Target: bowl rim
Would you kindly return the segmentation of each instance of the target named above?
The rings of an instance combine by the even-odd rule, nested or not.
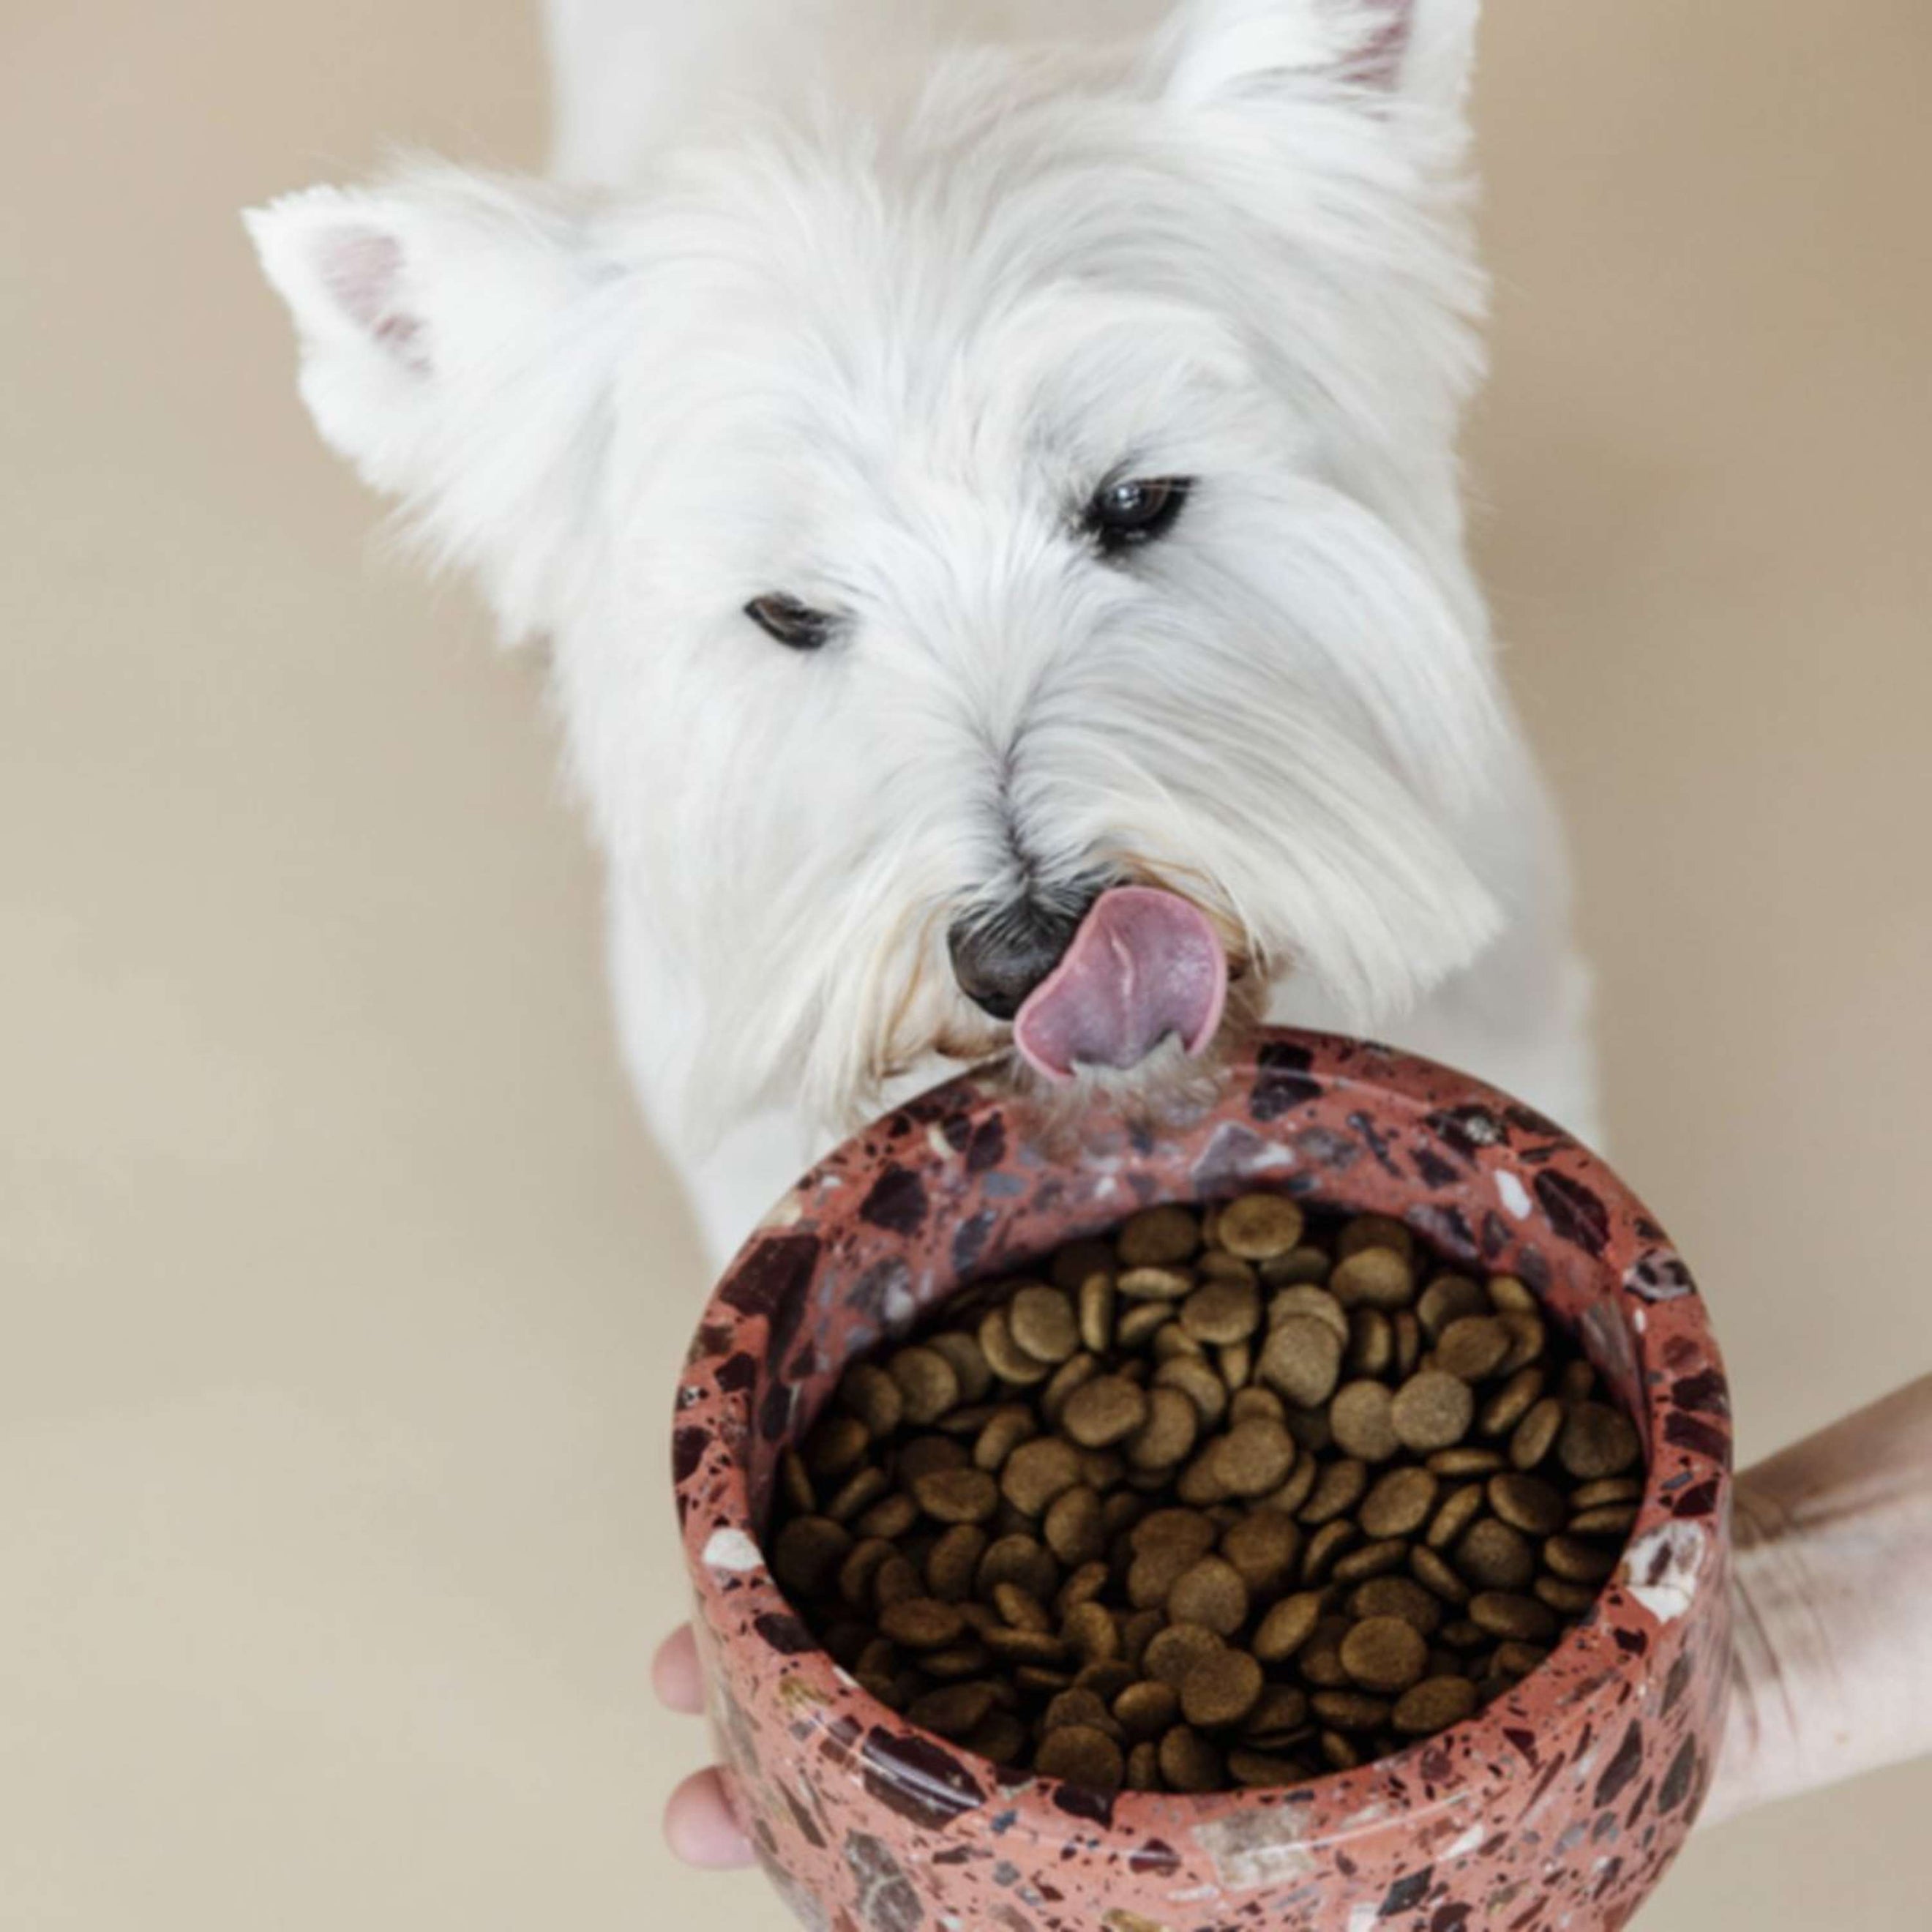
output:
[[[1156,1840],[1180,1850],[1180,1835],[1294,1807],[1309,1814],[1293,1836],[1301,1846],[1329,1846],[1468,1810],[1480,1814],[1502,1787],[1534,1772],[1616,1703],[1618,1684],[1652,1672],[1650,1655],[1627,1653],[1595,1613],[1568,1630],[1542,1666],[1469,1718],[1387,1758],[1289,1786],[1192,1795],[1122,1790],[1104,1796],[1031,1772],[1015,1774],[914,1724],[868,1694],[826,1651],[817,1647],[788,1657],[787,1670],[802,1678],[818,1728],[850,1720],[860,1735],[942,1752],[986,1780],[985,1811],[999,1814],[1000,1835],[1052,1842],[1096,1832],[1125,1847]],[[1728,1418],[1728,1387],[1720,1352],[1696,1286],[1654,1216],[1600,1156],[1514,1096],[1473,1076],[1408,1052],[1312,1029],[1258,1028],[1226,1061],[1222,1089],[1258,1072],[1270,1048],[1310,1053],[1310,1076],[1328,1088],[1345,1082],[1416,1111],[1439,1108],[1441,1096],[1414,1090],[1451,1082],[1466,1108],[1534,1124],[1556,1168],[1622,1209],[1652,1242],[1642,1259],[1660,1274],[1654,1287],[1628,1268],[1610,1292],[1631,1305],[1646,1459],[1644,1491],[1619,1568],[1602,1593],[1624,1591],[1631,1552],[1678,1520],[1665,1492],[1659,1446],[1662,1385],[1676,1374],[1645,1358],[1652,1314],[1668,1307],[1680,1332],[1703,1357],[1714,1398]],[[761,1530],[752,1522],[746,1458],[734,1448],[724,1490],[707,1492],[708,1524],[703,1531],[680,1510],[680,1536],[699,1601],[723,1603],[727,1590],[706,1552],[722,1530],[737,1532],[728,1588],[733,1615],[797,1616],[764,1561]],[[692,1354],[679,1378],[676,1419],[700,1396],[722,1400],[740,1425],[739,1444],[752,1434],[750,1391],[718,1391],[703,1381],[706,1330],[747,1318],[723,1298],[746,1266],[772,1236],[797,1230],[822,1182],[863,1165],[864,1129],[814,1164],[742,1245],[707,1299]],[[973,1070],[887,1112],[887,1120],[911,1107],[979,1126],[991,1115],[1037,1117],[1025,1096]],[[1673,1443],[1672,1454],[1690,1468],[1670,1480],[1673,1494],[1692,1479],[1717,1485],[1712,1510],[1719,1584],[1727,1566],[1732,1460],[1727,1420],[1720,1448]],[[1561,1660],[1577,1667],[1583,1683],[1554,1722],[1522,1708],[1522,1690]],[[1418,1801],[1395,1774],[1452,1738],[1465,1758],[1430,1799]],[[1531,1732],[1537,1755],[1528,1758],[1508,1733]],[[1333,1064],[1352,1055],[1373,1056],[1372,1070]],[[796,1292],[808,1294],[826,1264],[823,1256]],[[938,1166],[937,1148],[897,1157]],[[976,1813],[965,1810],[938,1831],[970,1826]],[[1189,1202],[1221,1198],[1205,1192],[1157,1197]],[[1256,1191],[1267,1184],[1257,1178],[1232,1191]]]

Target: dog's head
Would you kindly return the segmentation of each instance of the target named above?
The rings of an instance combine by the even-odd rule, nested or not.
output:
[[[1472,326],[1481,296],[1463,227],[1462,100],[1476,0],[1194,0],[1150,51],[1025,68],[975,57],[949,64],[902,122],[760,132],[725,149],[674,154],[622,198],[418,170],[368,192],[310,191],[250,218],[266,265],[303,334],[304,395],[327,439],[406,506],[435,550],[479,572],[509,632],[550,634],[574,766],[632,921],[654,935],[685,1012],[704,1016],[702,1098],[726,1112],[782,1092],[838,1112],[931,1051],[978,1058],[1010,1038],[1051,1078],[1082,1066],[1132,1069],[1205,1046],[1220,1018],[1224,959],[1251,1011],[1282,974],[1312,975],[1348,1015],[1378,1024],[1481,950],[1498,919],[1466,848],[1499,720],[1481,608],[1464,565],[1452,444],[1480,360]]]

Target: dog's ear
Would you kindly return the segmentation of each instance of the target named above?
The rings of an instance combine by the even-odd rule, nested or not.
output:
[[[478,568],[510,636],[540,626],[597,468],[604,428],[602,410],[616,362],[614,310],[624,278],[598,260],[586,208],[539,184],[492,181],[448,170],[418,170],[386,186],[350,192],[324,187],[291,195],[244,215],[268,278],[292,310],[302,348],[301,392],[323,438],[376,488],[397,497],[438,556]]]
[[[1481,0],[1188,0],[1172,22],[1166,47],[1165,90],[1168,98],[1184,106],[1203,105],[1266,92],[1271,84],[1337,79],[1451,109],[1460,107],[1466,94],[1474,62]]]

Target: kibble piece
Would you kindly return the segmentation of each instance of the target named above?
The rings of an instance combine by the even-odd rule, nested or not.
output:
[[[1089,1665],[1118,1660],[1121,1648],[1119,1630],[1112,1614],[1096,1601],[1090,1600],[1075,1606],[1066,1616],[1061,1634],[1083,1662]]]
[[[1149,1410],[1146,1392],[1120,1375],[1096,1375],[1072,1392],[1062,1412],[1059,1424],[1074,1442],[1089,1448],[1104,1448],[1123,1442],[1145,1424]]]
[[[875,1363],[862,1362],[851,1366],[841,1378],[838,1396],[864,1425],[870,1437],[883,1442],[897,1430],[904,1418],[904,1400],[896,1382]]]
[[[806,1466],[812,1477],[817,1480],[836,1479],[847,1474],[864,1458],[872,1440],[865,1424],[854,1414],[836,1414],[826,1417],[814,1427],[807,1441],[805,1454]]]
[[[975,1440],[971,1458],[976,1467],[997,1475],[1013,1449],[1038,1433],[1038,1425],[1031,1412],[1020,1406],[1007,1406],[995,1412],[985,1423]]]
[[[1561,1580],[1580,1584],[1600,1583],[1614,1574],[1620,1559],[1618,1555],[1568,1535],[1550,1538],[1543,1546],[1543,1562],[1548,1570]]]
[[[1432,1736],[1472,1717],[1479,1705],[1476,1685],[1465,1676],[1447,1676],[1429,1678],[1406,1692],[1394,1706],[1390,1719],[1396,1730],[1406,1736],[1418,1737]]]
[[[1546,1606],[1568,1617],[1580,1616],[1587,1612],[1595,1604],[1598,1592],[1595,1586],[1568,1582],[1547,1575],[1538,1577],[1533,1587],[1535,1597]]]
[[[1272,1262],[1294,1251],[1300,1243],[1305,1223],[1304,1214],[1297,1204],[1281,1196],[1258,1193],[1242,1196],[1222,1206],[1216,1219],[1216,1234],[1220,1245],[1229,1252],[1246,1260],[1258,1262]]]
[[[1312,1587],[1328,1582],[1342,1555],[1360,1540],[1360,1532],[1354,1523],[1346,1519],[1328,1522],[1316,1530],[1306,1544],[1300,1568],[1299,1580],[1306,1586]]]
[[[1236,1726],[1248,1716],[1261,1696],[1265,1682],[1262,1668],[1250,1654],[1228,1648],[1203,1660],[1189,1671],[1179,1687],[1183,1713],[1187,1724],[1201,1730],[1215,1730]]]
[[[1520,1678],[1531,1674],[1546,1661],[1550,1653],[1545,1646],[1516,1641],[1508,1641],[1499,1646],[1495,1655],[1498,1667],[1510,1675]]]
[[[1434,1636],[1442,1625],[1443,1615],[1441,1601],[1410,1577],[1386,1574],[1360,1583],[1348,1598],[1348,1614],[1358,1620],[1376,1618],[1396,1617],[1409,1624],[1424,1640]]]
[[[1452,1274],[1435,1276],[1424,1288],[1416,1304],[1416,1312],[1424,1332],[1432,1342],[1438,1341],[1450,1324],[1462,1318],[1490,1314],[1492,1304],[1480,1285],[1469,1278]]]
[[[1536,1296],[1518,1277],[1506,1275],[1492,1276],[1486,1286],[1491,1305],[1499,1312],[1535,1313],[1540,1306]]]
[[[1278,1395],[1271,1390],[1252,1386],[1235,1391],[1229,1399],[1227,1415],[1232,1426],[1252,1420],[1267,1420],[1286,1424],[1286,1408]]]
[[[1054,1628],[1053,1620],[1042,1602],[1031,1593],[1015,1583],[1002,1582],[994,1585],[990,1594],[993,1608],[1010,1628],[1040,1634],[1051,1634]]]
[[[983,1317],[976,1334],[982,1354],[995,1374],[1004,1382],[1016,1387],[1028,1387],[1047,1380],[1053,1366],[1040,1360],[1022,1348],[1012,1337],[1006,1310],[996,1308]]]
[[[970,1458],[962,1444],[940,1434],[915,1437],[899,1450],[896,1468],[901,1486],[909,1492],[926,1475],[970,1467]]]
[[[1214,1352],[1221,1377],[1231,1394],[1249,1385],[1253,1372],[1254,1352],[1251,1344],[1244,1342],[1220,1346]]]
[[[1560,1399],[1552,1396],[1540,1400],[1527,1412],[1511,1436],[1508,1450],[1509,1460],[1516,1469],[1526,1473],[1541,1465],[1556,1443],[1564,1424],[1565,1411]]]
[[[1007,1322],[1014,1342],[1036,1360],[1053,1364],[1063,1364],[1077,1352],[1081,1342],[1073,1304],[1064,1290],[1034,1284],[1021,1288],[1007,1306]]]
[[[1160,1302],[1149,1302],[1128,1307],[1119,1315],[1116,1326],[1115,1337],[1118,1347],[1123,1351],[1138,1351],[1146,1346],[1163,1329],[1174,1326],[1168,1304]]]
[[[1622,1412],[1598,1402],[1582,1401],[1570,1411],[1562,1426],[1557,1444],[1558,1457],[1568,1474],[1580,1481],[1592,1481],[1623,1474],[1640,1460],[1642,1444],[1634,1426]]]
[[[1534,1477],[1516,1472],[1492,1476],[1486,1492],[1490,1508],[1502,1522],[1530,1536],[1548,1537],[1564,1527],[1568,1508],[1563,1495],[1552,1485]]]
[[[1541,1370],[1526,1366],[1511,1376],[1502,1388],[1485,1401],[1478,1413],[1478,1432],[1487,1438],[1508,1437],[1542,1396],[1546,1382]]]
[[[1193,1264],[1197,1274],[1204,1280],[1220,1280],[1243,1282],[1258,1290],[1260,1274],[1254,1265],[1222,1250],[1210,1247],[1197,1257]]]
[[[1376,1539],[1408,1537],[1421,1528],[1434,1509],[1440,1486],[1437,1479],[1427,1471],[1412,1467],[1394,1470],[1378,1480],[1361,1500],[1358,1516],[1364,1533]]]
[[[892,1604],[881,1612],[879,1620],[880,1633],[896,1645],[915,1652],[937,1652],[958,1642],[968,1628],[958,1606],[928,1598],[914,1598]]]
[[[1027,1670],[1047,1670],[1067,1661],[1070,1654],[1066,1642],[1056,1633],[1006,1627],[988,1628],[981,1640],[989,1654],[1015,1671],[1014,1683],[1020,1684],[1019,1672]],[[1062,1688],[1068,1680],[1063,1677],[1056,1680],[1056,1688]]]
[[[1489,1592],[1473,1597],[1468,1606],[1469,1618],[1490,1636],[1502,1639],[1538,1642],[1546,1642],[1556,1634],[1558,1627],[1556,1613],[1534,1598],[1510,1592]]]
[[[1258,1290],[1253,1284],[1222,1279],[1208,1280],[1181,1303],[1178,1318],[1185,1333],[1204,1346],[1228,1346],[1247,1340],[1260,1324],[1262,1310]]]
[[[900,1351],[890,1360],[886,1369],[902,1393],[905,1422],[920,1427],[932,1423],[958,1403],[962,1395],[957,1375],[946,1358],[932,1348],[916,1346]]]
[[[1279,1665],[1292,1657],[1309,1642],[1323,1618],[1327,1593],[1318,1590],[1306,1592],[1284,1599],[1268,1612],[1254,1636],[1252,1653],[1265,1665]]]
[[[1186,1332],[1177,1318],[1167,1321],[1154,1334],[1148,1353],[1156,1366],[1162,1366],[1178,1358],[1192,1359],[1204,1367],[1208,1366],[1208,1350]]]
[[[1350,1456],[1370,1463],[1382,1462],[1396,1456],[1402,1446],[1393,1427],[1393,1393],[1380,1381],[1363,1379],[1350,1383],[1336,1392],[1330,1407],[1330,1422],[1336,1443]]]
[[[1035,1538],[1029,1534],[1016,1534],[1000,1537],[991,1544],[981,1562],[976,1586],[978,1594],[990,1601],[994,1588],[1002,1582],[1013,1583],[1043,1601],[1052,1595],[1059,1582],[1058,1566],[1051,1555]]]
[[[1395,1351],[1394,1326],[1389,1315],[1378,1308],[1358,1306],[1349,1311],[1350,1339],[1345,1360],[1346,1372],[1357,1378],[1378,1378],[1387,1376],[1394,1362]]]
[[[1316,1316],[1293,1314],[1278,1322],[1270,1331],[1259,1360],[1262,1378],[1296,1408],[1310,1408],[1327,1401],[1334,1391],[1340,1376],[1345,1338]]]
[[[948,1530],[936,1540],[926,1563],[926,1582],[932,1595],[942,1600],[958,1604],[970,1596],[988,1541],[985,1532],[970,1524],[962,1523]]]
[[[1038,1396],[1039,1412],[1049,1428],[1060,1428],[1065,1408],[1075,1393],[1102,1374],[1099,1359],[1083,1352],[1075,1354],[1058,1368]]]
[[[1306,1767],[1298,1760],[1243,1747],[1231,1750],[1226,1759],[1227,1774],[1243,1787],[1253,1789],[1282,1788],[1300,1782],[1309,1775]]]
[[[1500,1319],[1493,1316],[1471,1316],[1451,1322],[1437,1341],[1435,1358],[1436,1366],[1466,1382],[1481,1381],[1494,1373],[1512,1352],[1513,1342],[1510,1332]]]
[[[1064,1492],[1048,1506],[1042,1520],[1042,1538],[1056,1558],[1064,1564],[1072,1568],[1093,1562],[1104,1554],[1101,1500],[1096,1491],[1082,1484]]]
[[[1303,1455],[1294,1472],[1278,1490],[1260,1500],[1259,1507],[1292,1517],[1297,1515],[1312,1492],[1318,1478],[1320,1465],[1314,1455]]]
[[[1103,1731],[1089,1726],[1070,1725],[1055,1729],[1042,1739],[1035,1758],[1034,1768],[1040,1774],[1101,1792],[1118,1790],[1125,1773],[1125,1760],[1119,1745]]]
[[[1467,1604],[1472,1594],[1468,1586],[1439,1553],[1424,1546],[1411,1550],[1410,1569],[1416,1580],[1442,1600],[1458,1608]]]
[[[842,1523],[849,1523],[890,1492],[891,1482],[883,1470],[869,1464],[854,1472],[828,1500],[822,1513]]]
[[[896,1604],[922,1597],[927,1593],[918,1570],[910,1560],[902,1554],[896,1554],[879,1567],[874,1580],[872,1595],[874,1608],[881,1612]]]
[[[1325,1730],[1319,1734],[1318,1744],[1324,1763],[1330,1771],[1340,1773],[1354,1770],[1360,1767],[1364,1761],[1361,1750],[1339,1732]]]
[[[1103,1353],[1113,1342],[1116,1299],[1114,1276],[1110,1270],[1096,1270],[1088,1274],[1078,1284],[1076,1306],[1077,1322],[1083,1347],[1097,1355]]]
[[[941,1469],[917,1477],[910,1486],[915,1501],[927,1515],[944,1524],[978,1524],[988,1521],[997,1510],[1000,1491],[993,1476],[974,1467]]]
[[[1511,1336],[1512,1348],[1501,1365],[1499,1372],[1510,1376],[1540,1360],[1547,1348],[1547,1332],[1541,1318],[1534,1314],[1506,1310],[1498,1316]]]
[[[1321,1468],[1312,1492],[1299,1513],[1300,1522],[1312,1527],[1331,1522],[1356,1508],[1368,1488],[1369,1474],[1366,1466],[1352,1458],[1328,1463]]]
[[[1386,1574],[1401,1567],[1407,1558],[1409,1545],[1401,1538],[1378,1540],[1338,1556],[1329,1573],[1330,1580],[1337,1586],[1347,1587]]]
[[[1024,1727],[1015,1716],[1005,1711],[997,1711],[963,1740],[965,1748],[986,1760],[1000,1766],[1017,1763],[1028,1747],[1028,1738]]]
[[[1082,1604],[1097,1599],[1105,1590],[1112,1575],[1108,1565],[1103,1562],[1094,1561],[1082,1564],[1067,1577],[1054,1599],[1056,1607],[1063,1620]]]
[[[814,1486],[803,1458],[794,1450],[788,1450],[780,1457],[779,1478],[782,1490],[792,1510],[803,1515],[818,1513]]]
[[[1029,1517],[1039,1517],[1060,1494],[1078,1484],[1081,1473],[1078,1457],[1072,1445],[1057,1437],[1038,1438],[1018,1446],[1007,1459],[1000,1479],[1000,1491],[1015,1508]]]
[[[1570,1497],[1570,1508],[1582,1513],[1610,1504],[1638,1503],[1643,1494],[1643,1482],[1635,1478],[1618,1478],[1586,1484],[1578,1488]]]
[[[1222,1762],[1220,1752],[1198,1732],[1184,1725],[1178,1725],[1162,1737],[1158,1750],[1160,1774],[1171,1790],[1184,1794],[1204,1793],[1218,1789],[1223,1782]]]
[[[1420,1363],[1422,1352],[1423,1336],[1420,1323],[1412,1309],[1397,1310],[1390,1318],[1394,1340],[1395,1355],[1393,1376],[1396,1382],[1406,1382],[1414,1372]]]
[[[1158,1387],[1148,1392],[1148,1417],[1139,1429],[1124,1440],[1123,1448],[1130,1466],[1141,1471],[1168,1470],[1190,1455],[1199,1432],[1198,1413],[1187,1396],[1175,1389]]]
[[[1190,1271],[1171,1268],[1143,1268],[1129,1270],[1117,1278],[1116,1292],[1120,1299],[1154,1306],[1158,1319],[1167,1318],[1171,1311],[1168,1305],[1180,1301],[1193,1290],[1196,1279]],[[1120,1316],[1117,1326],[1117,1339],[1131,1346],[1125,1324],[1136,1318],[1147,1319],[1144,1309],[1131,1309]]]
[[[1149,1740],[1134,1745],[1127,1755],[1124,1785],[1127,1791],[1153,1793],[1161,1789],[1157,1744]]]
[[[1241,1576],[1252,1597],[1273,1594],[1291,1577],[1301,1550],[1301,1532],[1292,1521],[1276,1512],[1262,1510],[1244,1516],[1228,1528],[1221,1539],[1220,1553]]]
[[[836,1587],[842,1600],[854,1610],[863,1610],[871,1604],[874,1582],[880,1568],[896,1555],[893,1544],[883,1539],[871,1539],[855,1544],[844,1557],[836,1574]]]
[[[1312,1713],[1322,1724],[1342,1732],[1370,1732],[1384,1728],[1390,1720],[1390,1706],[1382,1698],[1352,1690],[1318,1690],[1310,1697]]]
[[[1319,1321],[1331,1329],[1345,1347],[1352,1338],[1352,1316],[1327,1288],[1312,1284],[1296,1284],[1280,1289],[1269,1300],[1267,1318],[1270,1328],[1294,1316],[1306,1316]]]
[[[1408,1227],[1400,1220],[1377,1213],[1357,1215],[1344,1224],[1335,1239],[1335,1250],[1338,1261],[1368,1248],[1381,1247],[1390,1249],[1406,1260],[1412,1260],[1414,1254],[1414,1238]]]
[[[1131,1739],[1156,1741],[1180,1720],[1180,1697],[1176,1686],[1159,1680],[1148,1679],[1138,1682],[1119,1694],[1112,1703],[1112,1714]]]
[[[1508,1468],[1507,1458],[1495,1450],[1467,1444],[1436,1452],[1428,1457],[1426,1466],[1432,1473],[1453,1481],[1488,1476]]]
[[[1361,1248],[1339,1260],[1328,1277],[1328,1288],[1346,1309],[1364,1306],[1389,1311],[1406,1306],[1414,1296],[1414,1286],[1412,1270],[1408,1259],[1390,1247],[1376,1246]]]
[[[1340,1658],[1340,1646],[1352,1624],[1346,1617],[1324,1617],[1297,1657],[1297,1668],[1305,1684],[1315,1688],[1331,1690],[1346,1688],[1350,1681]]]
[[[1163,1361],[1154,1377],[1155,1387],[1178,1388],[1193,1403],[1202,1426],[1211,1429],[1220,1426],[1228,1412],[1230,1399],[1226,1382],[1204,1358],[1197,1355],[1179,1355]]]
[[[1136,1214],[1124,1223],[1115,1238],[1115,1249],[1122,1267],[1127,1268],[1166,1266],[1189,1260],[1199,1246],[1199,1226],[1193,1212],[1177,1204],[1154,1207]]]
[[[1568,1404],[1576,1405],[1589,1400],[1595,1392],[1597,1379],[1595,1368],[1586,1360],[1576,1359],[1565,1364],[1561,1374],[1558,1393]]]
[[[1450,1448],[1462,1441],[1474,1418],[1474,1398],[1467,1384],[1454,1376],[1436,1370],[1423,1370],[1411,1378],[1396,1394],[1392,1406],[1391,1421],[1397,1436],[1406,1448],[1422,1454]]]
[[[1356,1684],[1365,1690],[1384,1694],[1397,1694],[1412,1687],[1424,1678],[1429,1649],[1425,1639],[1409,1622],[1394,1616],[1372,1617],[1356,1624],[1343,1640],[1340,1652],[1343,1667]]]
[[[1224,1640],[1217,1633],[1203,1626],[1181,1622],[1172,1622],[1149,1640],[1142,1664],[1148,1677],[1178,1688],[1190,1671],[1200,1662],[1226,1647]]]
[[[1624,1538],[1634,1526],[1640,1511],[1636,1504],[1615,1504],[1576,1512],[1570,1518],[1567,1528],[1571,1535]]]
[[[953,1742],[964,1741],[994,1713],[995,1694],[992,1686],[982,1682],[954,1684],[915,1699],[907,1708],[906,1717],[914,1724]]]
[[[1473,1482],[1454,1491],[1440,1506],[1429,1525],[1424,1538],[1429,1547],[1437,1551],[1446,1550],[1456,1543],[1481,1514],[1486,1501],[1484,1484]]]
[[[779,1532],[772,1547],[772,1571],[782,1587],[794,1596],[815,1597],[831,1588],[853,1544],[853,1538],[844,1527],[825,1516],[806,1516],[794,1518]]]
[[[1537,1572],[1535,1550],[1520,1532],[1495,1519],[1485,1519],[1473,1525],[1456,1547],[1455,1562],[1460,1574],[1478,1590],[1513,1591],[1526,1588]]]
[[[1307,1694],[1298,1687],[1280,1684],[1266,1684],[1243,1722],[1244,1735],[1256,1742],[1288,1739],[1307,1724],[1309,1712]]]
[[[1228,1496],[1255,1499],[1279,1488],[1294,1466],[1299,1453],[1292,1436],[1281,1424],[1258,1420],[1239,1424],[1213,1444],[1215,1474]]]
[[[962,1401],[969,1404],[982,1403],[991,1393],[994,1374],[975,1338],[959,1330],[946,1330],[934,1334],[927,1344],[944,1356],[952,1367],[959,1386]]]
[[[1176,1547],[1184,1550],[1190,1562],[1206,1554],[1214,1545],[1218,1534],[1213,1521],[1197,1510],[1184,1508],[1158,1508],[1142,1519],[1130,1533],[1130,1544],[1136,1553],[1157,1548]]]
[[[1238,1571],[1222,1558],[1212,1556],[1202,1558],[1177,1581],[1168,1597],[1166,1609],[1176,1623],[1199,1624],[1225,1637],[1234,1635],[1246,1620],[1249,1610],[1248,1590]]]

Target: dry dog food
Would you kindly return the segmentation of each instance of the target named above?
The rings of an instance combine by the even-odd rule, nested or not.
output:
[[[1029,1278],[977,1287],[950,1302],[934,1330],[848,1370],[833,1404],[783,1464],[769,1551],[774,1574],[831,1654],[883,1703],[988,1760],[1100,1789],[1192,1792],[1292,1784],[1370,1761],[1460,1722],[1538,1666],[1614,1571],[1642,1491],[1639,1433],[1522,1282],[1437,1266],[1400,1223],[1368,1214],[1316,1225],[1286,1197],[1257,1193],[1203,1211],[1165,1205],[1058,1252]]]

